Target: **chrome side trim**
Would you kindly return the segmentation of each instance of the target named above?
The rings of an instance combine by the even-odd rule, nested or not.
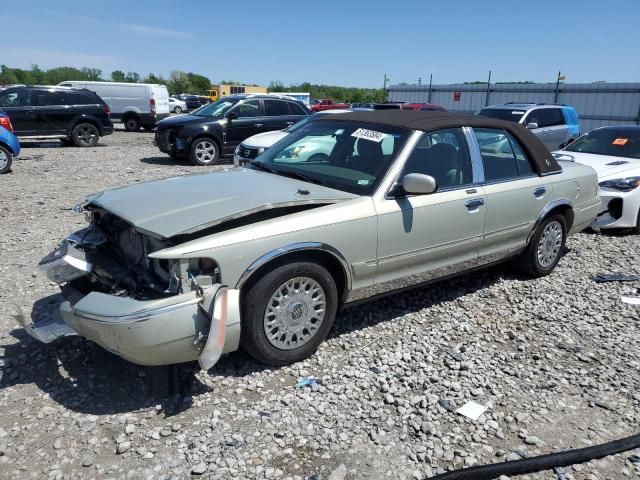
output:
[[[481,184],[485,182],[484,168],[481,153],[481,151],[474,132],[472,128],[465,126],[462,129],[467,141],[468,146],[471,159],[473,175],[473,184]]]
[[[187,307],[198,304],[203,300],[199,297],[196,297],[182,302],[153,309],[149,309],[122,316],[115,316],[101,315],[80,311],[74,309],[74,314],[79,317],[103,323],[116,323],[139,322],[144,321],[157,316],[166,314]]]
[[[567,206],[573,209],[573,205],[571,201],[563,198],[552,201],[544,207],[528,235],[526,241],[527,245],[538,227],[549,213],[551,211],[556,208],[560,206]]]
[[[338,250],[331,246],[320,242],[300,242],[281,247],[265,254],[256,260],[243,272],[238,281],[235,288],[240,289],[252,275],[259,268],[273,260],[286,254],[303,251],[322,251],[330,254],[338,260],[342,267],[346,277],[346,292],[350,291],[352,286],[352,272],[348,263],[342,254]]]

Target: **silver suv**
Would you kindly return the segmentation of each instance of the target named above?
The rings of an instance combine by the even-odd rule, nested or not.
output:
[[[577,113],[573,107],[555,104],[533,103],[519,103],[512,102],[501,105],[493,105],[480,110],[478,115],[516,122],[531,130],[545,145],[551,151],[562,148],[580,136],[580,127]]]

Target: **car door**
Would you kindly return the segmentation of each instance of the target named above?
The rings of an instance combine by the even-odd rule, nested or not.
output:
[[[565,143],[568,137],[568,127],[560,107],[550,107],[542,109],[544,120],[544,142],[551,151],[557,150],[561,145]]]
[[[57,135],[63,135],[67,134],[71,122],[76,115],[76,111],[71,104],[69,95],[64,91],[38,89],[31,92],[36,100],[36,112],[38,127],[38,134],[42,136]]]
[[[263,100],[265,115],[265,119],[262,131],[269,131],[282,130],[296,122],[291,116],[291,112],[286,101],[275,99],[265,99]]]
[[[250,99],[241,101],[229,111],[227,115],[228,123],[224,131],[225,153],[232,152],[238,144],[247,138],[263,131],[264,125],[266,121],[266,117],[264,116],[262,102],[258,99]]]
[[[32,99],[30,90],[25,88],[17,90],[12,89],[4,92],[0,92],[0,110],[4,111],[11,120],[14,132],[18,136],[34,136],[38,134],[38,130],[35,107],[32,103]]]
[[[539,177],[534,171],[528,155],[516,138],[505,130],[486,128],[473,128],[483,168],[484,178],[483,184],[486,197],[486,215],[484,231],[484,240],[480,250],[480,262],[489,263],[511,255],[523,247],[535,222],[552,195],[552,185],[543,177]]]
[[[477,184],[477,168],[473,169],[465,132],[461,127],[424,133],[407,160],[398,178],[397,183],[408,173],[418,173],[430,175],[436,180],[437,188],[434,193],[423,195],[403,195],[401,189],[398,194],[387,194],[375,199],[379,227],[378,238],[378,264],[374,282],[377,291],[385,291],[415,284],[456,273],[476,266],[482,241],[485,217],[485,197],[483,187]]]

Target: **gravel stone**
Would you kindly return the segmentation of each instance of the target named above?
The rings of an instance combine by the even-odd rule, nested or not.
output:
[[[341,479],[427,478],[450,470],[520,458],[512,448],[534,455],[601,443],[636,433],[640,420],[640,308],[620,302],[620,295],[636,295],[640,282],[596,284],[590,277],[603,273],[639,274],[640,242],[633,235],[581,233],[568,239],[566,255],[551,275],[537,279],[524,279],[505,264],[341,310],[328,339],[309,360],[277,369],[259,365],[241,351],[225,356],[208,372],[201,372],[195,362],[170,369],[135,366],[78,337],[68,337],[44,346],[28,337],[16,322],[48,317],[62,300],[58,287],[36,271],[36,264],[68,234],[85,226],[85,220],[70,210],[89,193],[143,181],[230,168],[230,158],[207,169],[172,160],[152,146],[153,133],[127,133],[120,128],[89,149],[25,142],[11,174],[0,176],[0,477],[5,478],[90,478],[168,480],[200,475],[210,478]],[[636,451],[565,469],[572,480],[639,478],[640,468],[628,460]],[[489,408],[476,422],[450,412],[472,400]],[[294,389],[295,382],[310,375],[322,380],[311,388]],[[526,475],[527,480],[545,480],[550,472]]]

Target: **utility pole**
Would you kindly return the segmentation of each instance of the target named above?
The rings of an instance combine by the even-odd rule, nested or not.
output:
[[[430,74],[429,88],[428,91],[428,98],[427,103],[431,103],[432,84],[432,74]]]
[[[389,79],[387,75],[388,74],[384,74],[383,89],[383,101],[387,102],[387,83]]]
[[[486,95],[485,100],[485,107],[489,105],[490,90],[491,82],[491,75],[492,73],[490,69],[487,83]]]
[[[418,77],[417,82],[418,86],[420,86],[422,81],[422,78],[420,77]]]
[[[560,70],[558,73],[556,84],[554,99],[554,103],[557,103],[558,101],[560,86],[560,81],[565,80],[565,76],[562,75]]]

